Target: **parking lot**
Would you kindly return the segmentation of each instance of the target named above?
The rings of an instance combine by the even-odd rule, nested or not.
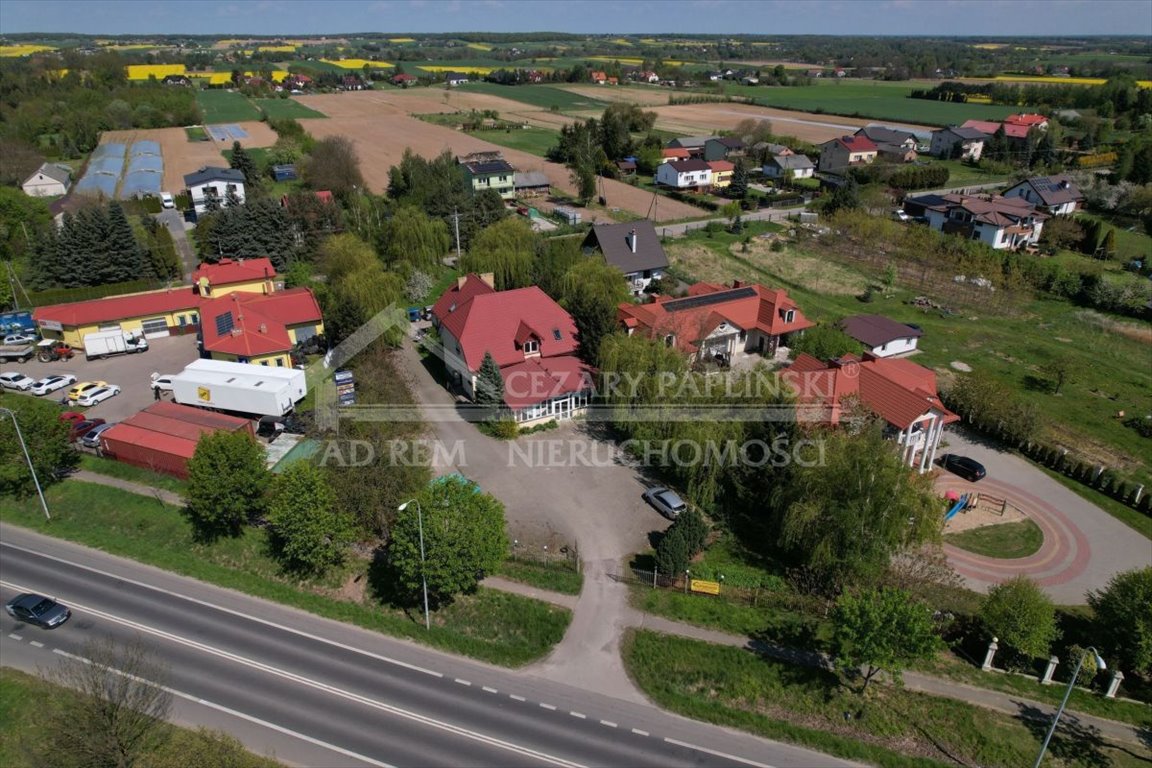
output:
[[[1,371],[19,371],[34,379],[56,374],[70,374],[76,376],[78,381],[104,381],[122,388],[119,395],[87,409],[88,416],[104,418],[108,422],[119,422],[133,415],[154,401],[151,385],[151,373],[172,374],[181,372],[186,365],[198,357],[196,336],[189,335],[149,340],[149,350],[145,353],[119,355],[99,360],[87,361],[81,351],[70,361],[42,363],[35,359],[23,364],[13,363],[1,365]],[[67,393],[67,388],[44,396],[46,400],[58,400]],[[35,397],[28,393],[5,390],[5,394]],[[86,410],[70,406],[69,410]]]

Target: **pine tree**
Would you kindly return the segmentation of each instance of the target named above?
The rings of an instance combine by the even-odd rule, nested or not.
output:
[[[477,377],[475,396],[475,402],[488,410],[490,416],[495,416],[497,411],[504,406],[504,382],[499,368],[490,352],[486,352]]]
[[[1104,238],[1101,248],[1103,258],[1111,260],[1116,258],[1117,254],[1116,247],[1116,237],[1114,228],[1109,228]]]
[[[110,282],[122,282],[155,276],[151,264],[139,243],[134,232],[120,203],[115,201],[109,205],[107,218],[108,226],[108,257]]]
[[[736,200],[742,200],[746,198],[748,190],[748,174],[742,157],[735,160],[733,173],[729,187],[729,197]]]
[[[239,141],[234,141],[232,147],[232,152],[230,160],[230,167],[240,171],[244,176],[246,189],[253,189],[259,185],[260,180],[255,163],[242,146]]]

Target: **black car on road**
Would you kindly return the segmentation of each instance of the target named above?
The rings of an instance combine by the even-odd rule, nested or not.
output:
[[[70,609],[50,598],[34,593],[24,593],[17,596],[7,603],[5,607],[7,612],[14,618],[22,622],[39,626],[46,629],[54,628],[64,623],[71,615]]]
[[[941,459],[941,467],[973,482],[980,480],[986,476],[985,467],[977,461],[968,457],[952,454],[945,454]]]

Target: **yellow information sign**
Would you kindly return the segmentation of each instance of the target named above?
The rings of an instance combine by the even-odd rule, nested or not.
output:
[[[720,582],[694,579],[690,579],[690,588],[692,592],[697,592],[715,595],[720,594]]]
[[[211,395],[210,390],[206,387],[198,387],[197,390],[198,399],[203,402],[207,402],[211,401]]]

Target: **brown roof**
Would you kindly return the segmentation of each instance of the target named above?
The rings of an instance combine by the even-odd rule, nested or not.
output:
[[[922,331],[880,315],[859,315],[846,318],[840,324],[845,334],[861,342],[870,347],[880,346],[895,340],[905,338],[917,338],[923,335]]]

